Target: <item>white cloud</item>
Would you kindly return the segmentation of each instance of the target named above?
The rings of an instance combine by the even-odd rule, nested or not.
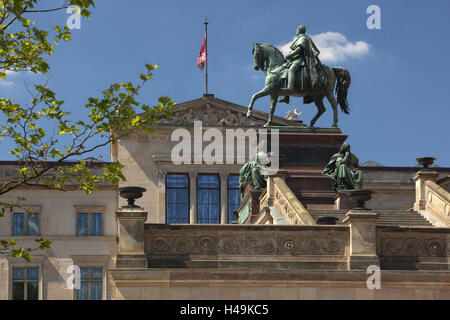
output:
[[[328,31],[330,32],[327,32],[314,35],[310,35],[313,41],[320,51],[319,59],[323,62],[329,62],[333,63],[343,61],[349,58],[360,58],[370,52],[370,45],[363,41],[350,42],[342,33]],[[285,44],[278,46],[285,56],[288,53],[293,40]]]
[[[10,78],[15,76],[17,73],[13,71],[8,70],[4,72],[7,74],[7,78],[5,79],[0,79],[0,87],[8,87],[13,85],[15,83],[12,81],[10,81]]]
[[[0,87],[8,87],[13,85],[14,83],[11,81],[1,79],[0,82]]]

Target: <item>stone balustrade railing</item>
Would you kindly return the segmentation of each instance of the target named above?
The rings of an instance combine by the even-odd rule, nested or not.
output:
[[[271,177],[269,182],[268,182],[270,190],[269,191],[269,203],[273,202],[273,205],[279,213],[283,215],[287,224],[298,225],[314,225],[315,221],[306,209],[300,202],[283,179],[280,177]]]
[[[377,254],[380,260],[380,266],[382,270],[448,270],[450,265],[450,248],[448,244],[450,237],[450,228],[422,227],[390,226],[377,226],[376,243]]]
[[[413,179],[416,185],[416,200],[414,206],[414,210],[420,213],[436,227],[450,227],[450,193],[441,186],[436,183],[438,177],[438,173],[430,169],[423,169],[416,173]],[[440,183],[444,182],[442,179]]]
[[[245,224],[214,225],[202,224],[195,225],[181,224],[177,225],[157,224],[145,224],[145,251],[148,261],[149,268],[230,268],[243,269],[250,268],[273,269],[347,269],[347,265],[349,242],[349,229],[345,226],[318,226],[255,225]]]
[[[424,181],[425,187],[425,192],[426,198],[425,207],[425,211],[433,216],[433,218],[437,220],[439,226],[444,227],[450,227],[450,193],[441,187],[431,180]]]

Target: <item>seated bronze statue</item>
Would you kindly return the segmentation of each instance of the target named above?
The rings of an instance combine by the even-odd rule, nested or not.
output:
[[[329,177],[333,190],[337,192],[352,190],[362,189],[362,175],[361,170],[358,169],[359,165],[359,160],[354,154],[350,152],[350,146],[348,143],[344,143],[341,147],[338,153],[334,154],[323,171],[322,174]]]
[[[240,175],[239,179],[240,191],[243,196],[245,184],[250,181],[252,190],[260,190],[266,188],[266,180],[264,176],[267,171],[267,166],[270,162],[270,157],[272,154],[272,152],[266,152],[267,148],[267,145],[265,141],[262,141],[261,145],[259,146],[255,156],[255,160],[251,160],[246,163],[240,170],[239,175]]]

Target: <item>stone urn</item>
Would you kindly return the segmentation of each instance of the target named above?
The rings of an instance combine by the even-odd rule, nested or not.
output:
[[[370,210],[365,207],[365,202],[371,199],[371,196],[373,192],[372,190],[362,189],[358,190],[352,190],[348,191],[349,199],[357,203],[357,207],[353,209],[358,210]]]
[[[429,169],[427,168],[435,162],[433,161],[437,159],[433,157],[423,157],[421,158],[416,158],[416,162],[417,161],[419,165],[423,166],[423,169]]]
[[[134,186],[129,186],[125,187],[122,187],[118,189],[119,191],[119,195],[123,198],[127,199],[128,203],[129,204],[125,207],[130,207],[139,208],[139,206],[135,205],[135,199],[141,198],[146,190],[145,188]]]

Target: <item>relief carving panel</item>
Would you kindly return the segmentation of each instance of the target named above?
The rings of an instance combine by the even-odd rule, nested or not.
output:
[[[447,257],[447,241],[444,237],[440,237],[431,235],[427,235],[416,233],[416,234],[412,232],[404,235],[399,233],[383,234],[377,237],[377,252],[379,256],[402,257]]]
[[[321,231],[307,230],[309,231],[287,232],[279,232],[279,234],[264,234],[254,231],[253,235],[244,231],[241,233],[232,232],[228,235],[224,236],[212,235],[185,235],[178,231],[178,235],[156,234],[146,234],[146,252],[150,254],[165,255],[181,255],[185,254],[204,255],[286,255],[294,256],[307,255],[345,255],[345,249],[348,242],[348,235],[347,230],[333,231]]]

